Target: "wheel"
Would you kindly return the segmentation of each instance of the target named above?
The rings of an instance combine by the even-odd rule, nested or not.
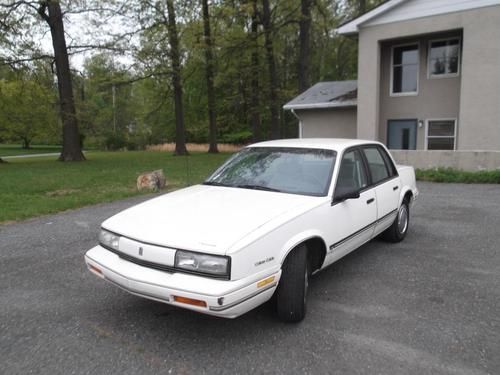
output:
[[[410,218],[409,209],[409,202],[407,198],[405,198],[402,203],[398,211],[398,213],[394,221],[390,227],[382,233],[382,238],[390,242],[396,243],[402,241],[405,237],[407,233],[409,225],[409,216]]]
[[[306,312],[306,302],[308,283],[307,249],[305,245],[301,245],[292,251],[287,257],[282,267],[282,273],[276,295],[277,314],[280,319],[286,322],[299,322],[304,319]]]

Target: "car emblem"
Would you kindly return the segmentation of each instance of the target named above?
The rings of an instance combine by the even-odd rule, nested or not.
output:
[[[139,255],[142,256],[143,254],[143,248],[141,247],[139,247]]]

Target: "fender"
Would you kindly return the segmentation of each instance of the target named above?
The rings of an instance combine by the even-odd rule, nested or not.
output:
[[[313,229],[309,229],[295,235],[286,242],[282,248],[279,255],[279,263],[282,264],[290,252],[296,247],[300,244],[310,239],[314,238],[318,238],[324,243],[326,249],[326,243],[323,235],[320,231]]]

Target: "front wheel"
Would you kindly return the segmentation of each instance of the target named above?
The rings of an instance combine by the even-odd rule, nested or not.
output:
[[[282,273],[276,294],[277,312],[280,319],[286,322],[299,322],[304,319],[306,312],[306,301],[308,285],[307,250],[306,245],[301,245],[292,251],[287,257],[282,267]]]
[[[402,241],[405,237],[407,233],[409,225],[409,202],[407,198],[405,198],[402,203],[398,211],[398,213],[393,223],[387,230],[382,233],[382,238],[390,242],[396,243]]]

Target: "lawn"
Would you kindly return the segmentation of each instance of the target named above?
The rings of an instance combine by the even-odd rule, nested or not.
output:
[[[107,202],[140,194],[136,190],[136,178],[140,173],[162,168],[169,184],[166,191],[201,182],[207,176],[219,165],[231,155],[230,153],[211,154],[203,153],[192,153],[189,157],[174,156],[170,153],[149,151],[135,151],[133,152],[90,152],[86,154],[88,160],[84,162],[68,163],[58,162],[55,156],[20,159],[12,159],[7,163],[0,163],[0,222],[13,221],[103,202]]]
[[[44,145],[40,146],[40,145],[33,146],[29,149],[22,149],[21,145],[13,144],[0,144],[0,157],[11,156],[23,155],[34,154],[55,153],[61,151],[61,146],[51,145],[47,145],[49,146]]]

